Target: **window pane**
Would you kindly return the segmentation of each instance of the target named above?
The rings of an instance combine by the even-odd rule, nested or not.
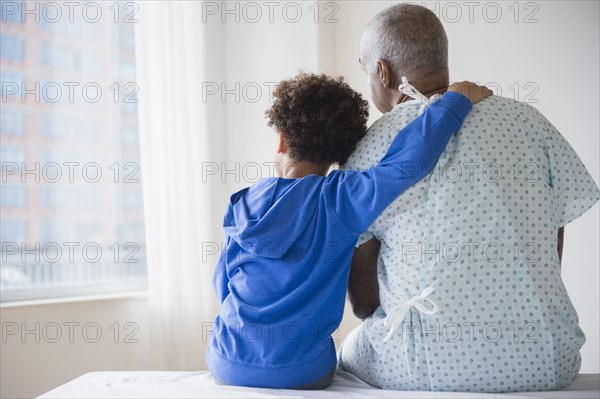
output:
[[[22,62],[24,59],[24,47],[25,41],[21,38],[17,36],[9,35],[1,33],[0,36],[0,57],[7,60],[11,61],[15,61]]]
[[[0,287],[2,301],[111,292],[143,288],[146,281],[145,245],[137,114],[137,86],[135,82],[135,47],[133,23],[129,22],[133,8],[124,6],[132,2],[90,2],[84,14],[82,5],[71,10],[74,21],[69,20],[70,5],[60,2],[1,2],[0,73],[2,104],[0,112],[1,163],[0,218],[1,246]],[[96,16],[95,7],[101,7],[101,13]]]
[[[1,190],[0,201],[0,205],[7,208],[11,207],[16,208],[21,208],[25,207],[26,203],[26,188],[20,185],[3,185]]]
[[[24,134],[25,130],[26,118],[26,114],[22,111],[8,109],[4,107],[0,111],[0,133],[8,135],[20,135]]]
[[[10,169],[13,167],[20,168],[25,161],[25,150],[23,149],[12,147],[5,147],[3,146],[0,150],[0,161],[3,167],[2,170],[5,179],[7,179],[10,174]]]
[[[8,219],[4,219],[0,227],[0,232],[4,240],[5,239],[8,241],[15,242],[19,243],[24,241],[26,237],[26,222],[23,220]]]

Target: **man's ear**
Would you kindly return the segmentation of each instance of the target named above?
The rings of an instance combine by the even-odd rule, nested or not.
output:
[[[288,147],[287,142],[283,133],[279,132],[277,134],[278,137],[277,142],[277,150],[276,148],[277,153],[287,153],[288,151]]]
[[[392,83],[392,77],[391,70],[389,66],[385,60],[379,59],[377,62],[377,72],[382,85],[386,89],[390,87]]]

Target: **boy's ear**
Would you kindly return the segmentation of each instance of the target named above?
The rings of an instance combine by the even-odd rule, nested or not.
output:
[[[277,153],[287,153],[288,151],[288,147],[287,142],[283,133],[279,132],[280,133],[277,133],[278,138],[277,141]]]

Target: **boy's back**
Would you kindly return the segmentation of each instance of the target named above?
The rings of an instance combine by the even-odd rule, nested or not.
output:
[[[353,246],[359,233],[353,231],[332,212],[328,211],[328,199],[323,188],[326,183],[326,177],[311,175],[301,179],[263,179],[254,186],[233,195],[224,222],[227,250],[223,252],[215,274],[215,286],[224,309],[216,320],[216,329],[220,336],[220,341],[213,335],[208,360],[212,370],[218,364],[220,379],[242,385],[253,385],[274,373],[268,367],[276,367],[277,381],[270,381],[290,387],[303,385],[319,379],[336,365],[335,349],[331,336],[339,324],[343,310],[349,266]],[[236,359],[238,363],[229,368],[227,359]],[[240,373],[240,363],[248,366]],[[286,367],[289,367],[289,380],[286,380]]]

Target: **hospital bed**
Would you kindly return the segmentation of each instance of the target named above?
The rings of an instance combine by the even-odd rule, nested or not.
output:
[[[39,398],[196,398],[512,398],[593,398],[598,399],[600,395],[600,374],[580,374],[570,386],[560,391],[490,394],[455,392],[420,392],[380,390],[372,387],[346,372],[338,371],[331,386],[325,390],[313,391],[303,391],[276,389],[248,388],[218,385],[209,372],[176,372],[154,371],[136,371],[134,372],[94,372],[88,373],[44,394]]]

